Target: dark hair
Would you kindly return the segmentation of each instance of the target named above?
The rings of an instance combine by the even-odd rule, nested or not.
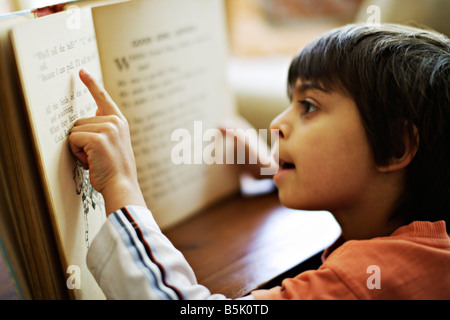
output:
[[[412,146],[418,147],[416,155],[408,166],[404,193],[392,217],[403,219],[405,223],[416,220],[435,221],[445,219],[448,231],[450,227],[450,54],[450,40],[443,35],[433,32],[405,26],[388,24],[376,25],[355,24],[334,29],[326,33],[300,51],[291,64],[288,76],[288,94],[292,100],[292,90],[297,80],[316,82],[328,90],[338,90],[352,97],[358,107],[377,165],[386,165],[394,157],[401,157],[405,151],[405,132]]]

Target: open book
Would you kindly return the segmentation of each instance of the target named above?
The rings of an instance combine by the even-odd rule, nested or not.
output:
[[[100,299],[104,296],[85,265],[86,251],[105,219],[103,198],[90,185],[88,172],[83,169],[70,152],[67,137],[76,118],[95,116],[96,104],[78,77],[79,68],[84,68],[103,84],[128,120],[138,171],[138,179],[148,206],[163,230],[179,222],[217,200],[237,191],[240,182],[234,166],[208,164],[194,161],[204,149],[193,143],[191,164],[179,164],[172,160],[177,142],[171,134],[182,127],[202,144],[207,145],[215,141],[213,136],[204,141],[203,132],[218,125],[221,119],[236,115],[232,95],[228,88],[226,75],[227,45],[223,3],[219,0],[142,0],[136,0],[109,4],[105,1],[72,4],[63,11],[37,18],[32,12],[21,13],[0,22],[1,98],[1,148],[5,151],[1,156],[2,208],[0,212],[1,235],[25,297],[43,299],[52,298]]]

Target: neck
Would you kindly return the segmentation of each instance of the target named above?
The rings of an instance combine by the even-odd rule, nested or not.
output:
[[[342,230],[342,236],[347,240],[356,240],[369,239],[377,237],[389,236],[397,229],[403,225],[403,223],[397,220],[382,219],[363,219],[365,220],[347,218],[347,216],[342,218],[339,214],[334,214],[336,219],[340,225]]]
[[[349,207],[338,210],[331,211],[340,225],[342,230],[342,236],[347,240],[369,239],[376,237],[388,236],[405,223],[401,220],[391,218],[398,204],[403,188],[403,184],[398,182],[403,181],[398,177],[384,175],[378,181],[368,184],[367,189],[362,191],[362,196]],[[398,183],[391,183],[394,181]]]

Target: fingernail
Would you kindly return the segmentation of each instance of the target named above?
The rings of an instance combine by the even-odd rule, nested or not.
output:
[[[82,68],[80,69],[80,73],[86,75],[90,75],[88,71],[86,69]]]

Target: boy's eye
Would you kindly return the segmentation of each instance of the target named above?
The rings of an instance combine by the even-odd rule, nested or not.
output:
[[[304,115],[305,115],[313,112],[318,110],[318,108],[311,103],[306,100],[302,100],[304,101],[299,101],[299,103],[303,106],[304,110],[305,111],[301,114]]]

